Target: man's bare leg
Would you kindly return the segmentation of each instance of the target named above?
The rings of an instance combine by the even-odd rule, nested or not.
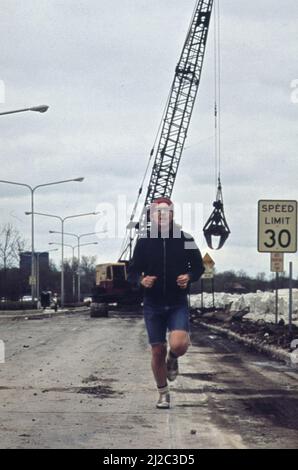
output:
[[[165,342],[160,344],[156,344],[152,345],[152,358],[151,363],[152,369],[156,382],[158,388],[166,386],[167,382],[166,356],[167,354],[167,346]]]
[[[152,369],[156,382],[159,394],[159,398],[156,407],[162,409],[168,409],[170,406],[170,396],[167,381],[166,354],[167,356],[167,343],[163,344],[158,344],[152,345],[152,362],[151,360]]]
[[[169,337],[169,341],[170,351],[177,357],[183,356],[187,351],[190,343],[189,333],[183,330],[174,330],[170,332]]]
[[[183,356],[186,352],[190,343],[189,335],[186,331],[180,330],[175,330],[170,333],[169,338],[169,344],[170,348],[168,356],[166,361],[167,371],[167,377],[169,381],[174,381],[179,373],[178,360],[179,357]]]
[[[153,373],[156,381],[157,387],[164,387],[167,383],[167,368],[166,364],[167,348],[167,343],[161,343],[152,345],[152,357],[151,364]],[[169,342],[170,350],[177,358],[185,354],[188,348],[189,344],[189,334],[185,331],[179,330],[175,330],[170,333],[169,338]]]

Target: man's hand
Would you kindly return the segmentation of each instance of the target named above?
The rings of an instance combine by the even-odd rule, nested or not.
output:
[[[190,278],[189,274],[182,274],[177,277],[177,282],[178,286],[182,289],[186,289],[188,284],[190,280]]]
[[[152,288],[157,278],[156,276],[144,276],[141,281],[141,285],[142,285],[146,288]]]

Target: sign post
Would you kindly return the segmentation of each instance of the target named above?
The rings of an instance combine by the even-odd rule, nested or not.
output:
[[[202,277],[201,279],[201,310],[203,313],[204,306],[204,302],[203,293],[204,285]]]
[[[29,285],[36,285],[36,277],[34,276],[29,276]]]
[[[277,325],[278,321],[278,288],[279,272],[283,272],[284,270],[284,254],[282,253],[271,253],[271,272],[275,272],[275,322]]]
[[[292,291],[292,281],[293,275],[292,262],[290,262],[289,265],[289,332],[292,333],[292,316],[293,308]]]
[[[282,253],[271,253],[271,272],[280,273],[280,272],[284,272],[284,254]]]
[[[212,292],[213,308],[215,308],[214,293],[214,269],[215,263],[214,261],[208,253],[207,252],[203,258],[203,262],[205,269],[205,271],[201,279],[201,298],[202,310],[203,308],[203,287],[204,279],[211,279],[212,285]]]
[[[278,297],[277,288],[278,272],[283,271],[283,259],[278,256],[284,253],[297,253],[297,201],[293,200],[258,200],[258,252],[271,252],[271,271],[276,272],[276,323],[278,320]],[[291,333],[292,327],[292,263],[290,263],[289,288],[289,330]]]
[[[297,251],[297,201],[289,200],[258,200],[258,252],[294,253]]]
[[[278,324],[278,284],[279,276],[278,272],[276,272],[275,287],[276,292],[275,293],[275,323]]]
[[[202,277],[204,279],[212,279],[214,276],[214,269],[215,263],[214,261],[208,253],[207,252],[203,258],[203,262],[205,269],[205,271]]]

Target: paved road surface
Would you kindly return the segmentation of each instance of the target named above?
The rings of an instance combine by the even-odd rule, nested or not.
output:
[[[116,316],[104,319],[92,319],[87,315],[79,314],[71,317],[64,316],[41,320],[0,320],[0,338],[6,343],[6,364],[0,364],[0,448],[102,448],[106,449],[169,448],[292,448],[298,446],[298,417],[297,374],[294,370],[251,352],[203,329],[192,332],[192,345],[188,353],[180,362],[181,376],[171,385],[172,410],[159,410],[155,408],[156,394],[150,368],[150,356],[142,319]]]

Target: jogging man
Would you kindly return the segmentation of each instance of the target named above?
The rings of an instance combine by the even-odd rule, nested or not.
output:
[[[181,230],[175,223],[173,217],[173,204],[170,199],[162,197],[154,200],[150,207],[150,216],[151,228],[147,237],[140,237],[137,242],[129,269],[129,281],[138,282],[144,287],[144,318],[152,353],[152,369],[159,393],[157,408],[170,408],[170,396],[167,380],[174,381],[178,374],[178,358],[186,353],[189,345],[189,316],[187,295],[190,283],[198,280],[204,271],[201,254],[192,237]],[[167,354],[167,330],[169,334],[169,350]]]

